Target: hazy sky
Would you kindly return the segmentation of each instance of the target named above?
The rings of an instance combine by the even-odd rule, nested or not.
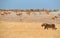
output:
[[[0,9],[44,9],[42,8],[49,9],[59,9],[60,11],[60,0],[0,0]]]

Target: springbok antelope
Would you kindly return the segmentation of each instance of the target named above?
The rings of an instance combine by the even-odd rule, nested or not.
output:
[[[26,14],[30,15],[31,11],[29,10],[24,11],[26,12]]]
[[[19,14],[15,14],[18,16],[22,15],[22,13],[17,13]]]
[[[26,12],[26,14],[30,15],[30,12]]]
[[[6,15],[10,14],[8,10],[6,11],[2,11],[1,15]]]
[[[55,16],[51,18],[54,20],[58,18],[59,17]]]
[[[0,14],[3,15],[5,14]]]

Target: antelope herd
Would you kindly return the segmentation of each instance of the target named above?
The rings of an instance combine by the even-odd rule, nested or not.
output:
[[[42,14],[43,16],[42,12],[43,13],[47,15],[50,15],[52,20],[54,20],[58,18],[60,18],[60,17],[57,17],[60,16],[60,14],[58,14],[58,16],[51,16],[50,13],[51,11],[52,13],[55,12],[57,13],[59,11],[55,10],[34,10],[30,9],[32,10],[0,10],[0,16],[6,16],[12,14],[10,13],[15,13],[17,17],[18,16],[24,15],[23,14],[23,12],[28,15],[29,15],[30,17],[31,13],[35,15],[38,13],[40,16]],[[55,24],[52,24],[44,23],[40,26],[44,27],[44,29],[46,29],[51,28],[56,30],[57,28],[56,29]],[[23,20],[21,19],[20,19],[21,21]],[[49,18],[50,18],[50,17],[49,16]]]
[[[7,15],[11,14],[11,12],[17,13],[16,14],[17,16],[21,16],[22,14],[22,12],[26,12],[27,15],[30,15],[32,13],[39,12],[40,15],[42,11],[43,12],[47,14],[48,16],[51,11],[52,13],[55,12],[57,13],[58,10],[36,10],[30,9],[32,10],[0,10],[0,15],[4,16]],[[53,19],[53,20],[58,18],[58,16],[55,16],[50,18]],[[59,15],[60,17],[60,14],[58,14]]]

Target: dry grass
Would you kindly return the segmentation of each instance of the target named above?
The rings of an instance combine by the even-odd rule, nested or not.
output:
[[[60,24],[56,24],[56,27],[59,29],[55,30],[49,29],[48,30],[44,30],[41,26],[42,23],[37,23],[31,22],[33,23],[20,22],[8,22],[4,21],[6,22],[3,21],[1,22],[0,23],[0,38],[60,38]]]

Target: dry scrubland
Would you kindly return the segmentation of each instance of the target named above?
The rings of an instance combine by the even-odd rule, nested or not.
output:
[[[6,22],[2,21],[0,23],[0,38],[60,38],[60,24],[56,24],[56,27],[59,29],[55,30],[50,29],[46,30],[48,29],[44,30],[41,26],[42,23],[35,23],[37,22],[33,23],[35,22],[30,23],[24,22],[8,22],[4,21]]]
[[[56,12],[57,11],[51,12],[42,10],[44,11],[40,12],[34,12],[32,9],[33,12],[30,13],[29,11],[26,12],[22,11],[24,12],[18,11],[20,12],[12,11],[0,11],[0,38],[60,38],[60,11]],[[57,30],[52,30],[50,27],[47,31],[47,29],[43,30],[45,29],[41,27],[41,24],[46,23],[44,22],[49,23],[54,23],[56,26]],[[47,12],[47,13],[46,14],[46,12]],[[49,13],[48,14],[48,12],[49,12]],[[56,17],[55,18],[55,16],[56,16]],[[52,18],[53,18],[53,19],[52,20]]]

